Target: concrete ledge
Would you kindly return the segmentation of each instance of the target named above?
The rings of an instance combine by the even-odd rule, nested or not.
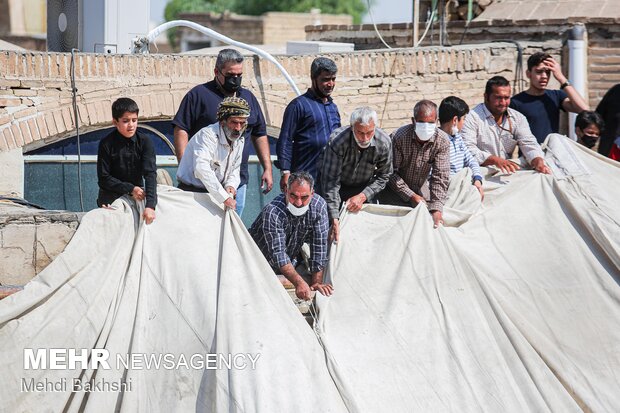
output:
[[[0,263],[0,286],[13,285],[24,285],[40,272],[55,258],[60,254],[71,239],[77,228],[83,214],[66,211],[52,211],[40,210],[12,203],[0,202]]]

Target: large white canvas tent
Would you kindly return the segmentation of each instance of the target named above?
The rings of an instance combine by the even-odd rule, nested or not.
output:
[[[343,214],[341,241],[332,248],[328,273],[336,289],[332,298],[318,298],[319,316],[313,331],[288,297],[236,215],[225,212],[205,194],[192,194],[160,186],[156,221],[150,226],[138,225],[137,213],[124,201],[116,201],[117,210],[95,210],[86,215],[67,249],[22,291],[0,302],[0,400],[5,411],[288,412],[575,411],[614,412],[620,410],[620,173],[617,165],[559,136],[551,136],[546,155],[553,177],[525,170],[512,175],[490,174],[485,182],[486,196],[483,204],[464,173],[453,180],[445,214],[446,226],[434,230],[427,210],[367,205],[359,214]],[[25,368],[25,349],[104,349],[112,356],[109,368]],[[255,366],[209,369],[179,366],[178,360],[204,354],[257,356]],[[170,354],[176,368],[135,366],[127,368],[112,362],[115,356]],[[130,388],[72,392],[75,380],[81,383],[131,383]],[[64,383],[68,385],[56,391],[40,391],[26,386]]]

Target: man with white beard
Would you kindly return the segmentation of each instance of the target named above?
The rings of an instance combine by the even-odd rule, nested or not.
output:
[[[392,173],[392,155],[391,140],[387,133],[377,127],[377,113],[369,107],[360,107],[353,111],[350,118],[350,126],[339,128],[334,131],[320,158],[319,165],[318,193],[323,196],[327,203],[331,227],[329,239],[338,242],[339,238],[339,212],[341,204],[345,201],[347,210],[351,212],[356,212],[360,210],[364,203],[370,203],[385,187]]]
[[[244,133],[250,113],[250,106],[244,99],[235,97],[226,97],[220,104],[217,111],[218,122],[203,128],[197,132],[188,143],[177,171],[178,188],[188,191],[210,193],[217,202],[223,203],[226,208],[236,209],[235,195],[240,182],[240,169],[244,144]]]

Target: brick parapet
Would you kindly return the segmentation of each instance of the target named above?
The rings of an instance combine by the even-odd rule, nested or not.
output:
[[[408,122],[412,105],[421,98],[440,99],[450,94],[458,93],[471,104],[481,100],[483,84],[491,74],[502,74],[512,80],[517,49],[512,45],[498,43],[490,45],[463,46],[450,48],[428,47],[417,49],[399,49],[330,54],[340,68],[334,97],[345,120],[356,106],[369,105],[375,107],[389,127],[396,127],[398,122]],[[141,109],[140,116],[143,120],[173,117],[183,96],[191,87],[212,78],[215,58],[211,56],[173,55],[104,55],[79,53],[75,59],[75,75],[80,129],[86,131],[110,124],[110,104],[119,96],[130,96],[137,101]],[[56,53],[0,51],[0,151],[25,146],[32,147],[73,134],[75,128],[71,88],[71,54]],[[285,106],[295,95],[275,66],[255,56],[244,65],[244,83],[258,98],[270,125],[279,127]],[[276,56],[303,92],[309,85],[309,67],[315,55]]]

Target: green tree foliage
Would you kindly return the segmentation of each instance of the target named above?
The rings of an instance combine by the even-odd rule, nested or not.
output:
[[[322,13],[331,14],[348,14],[353,16],[354,23],[359,24],[367,9],[365,0],[236,0],[234,6],[229,9],[239,14],[258,15],[271,11],[298,12],[309,12],[312,8],[316,8],[320,9]]]
[[[331,14],[348,14],[352,16],[355,24],[360,23],[362,16],[367,12],[367,0],[170,0],[167,4],[165,11],[165,17],[167,21],[176,20],[180,13],[195,12],[205,12],[209,11],[218,12],[222,12],[226,10],[239,14],[254,15],[260,15],[266,12],[272,11],[293,12],[308,12],[314,8],[320,9],[322,13]]]
[[[230,6],[235,1],[217,0],[170,0],[166,5],[164,15],[166,21],[178,20],[180,13],[209,12],[207,11],[218,12],[222,12],[227,9],[231,9]],[[178,46],[178,37],[176,28],[166,32],[171,46],[176,49]]]

